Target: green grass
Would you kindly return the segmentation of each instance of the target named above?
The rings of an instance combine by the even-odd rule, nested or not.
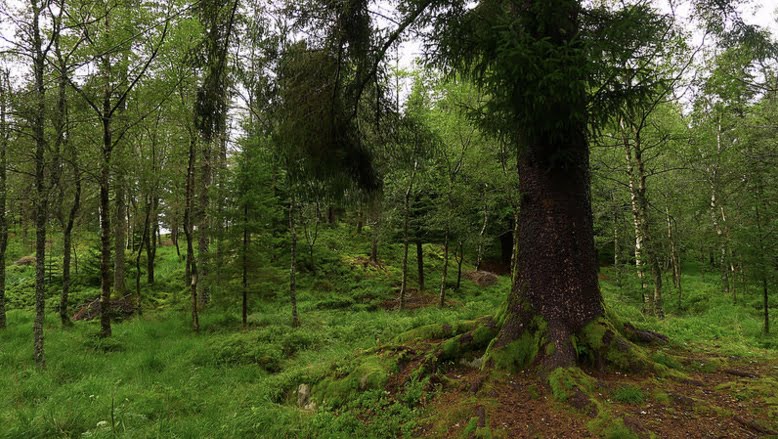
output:
[[[613,400],[621,403],[630,404],[639,404],[643,403],[645,398],[643,392],[640,388],[630,385],[625,385],[619,387],[612,392],[611,396]]]
[[[190,331],[187,292],[182,280],[184,264],[177,259],[174,246],[159,249],[155,285],[147,287],[143,276],[145,316],[114,324],[114,338],[99,340],[97,322],[77,322],[73,329],[61,329],[54,310],[58,300],[56,287],[49,291],[45,329],[47,368],[39,371],[32,362],[31,267],[9,268],[9,304],[9,326],[0,336],[0,438],[94,437],[186,438],[281,437],[409,437],[421,412],[420,404],[433,386],[415,379],[391,399],[381,388],[347,394],[335,405],[309,410],[297,407],[295,391],[300,384],[314,384],[326,377],[344,378],[364,367],[359,355],[415,327],[468,320],[495,313],[509,291],[509,280],[502,277],[496,286],[483,289],[464,279],[462,291],[450,291],[450,297],[462,305],[441,309],[434,307],[408,311],[384,310],[378,304],[393,297],[399,284],[400,245],[382,245],[380,252],[384,270],[352,263],[357,258],[367,256],[370,247],[368,234],[357,236],[345,226],[323,230],[316,253],[317,277],[304,269],[299,280],[299,307],[303,327],[292,329],[287,293],[287,256],[282,249],[274,263],[267,254],[257,255],[257,267],[251,274],[250,330],[241,331],[239,283],[229,283],[214,292],[214,303],[201,314],[201,334]],[[606,303],[625,319],[667,333],[675,343],[743,355],[768,355],[777,344],[775,337],[761,337],[759,313],[746,293],[738,306],[716,292],[714,276],[704,278],[693,272],[685,276],[685,294],[680,309],[668,303],[668,319],[660,321],[642,316],[639,311],[639,293],[633,281],[618,289],[610,280],[602,282]],[[442,261],[439,246],[425,245],[428,289],[436,290]],[[83,256],[81,282],[73,288],[73,306],[97,296],[97,287],[89,281],[87,257]],[[84,245],[80,252],[87,256],[89,246]],[[134,285],[134,270],[127,274]],[[448,277],[455,283],[455,271]]]

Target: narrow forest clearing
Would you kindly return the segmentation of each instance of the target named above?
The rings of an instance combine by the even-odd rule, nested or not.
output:
[[[685,275],[686,288],[679,311],[675,300],[669,301],[665,321],[641,316],[639,288],[625,272],[622,288],[615,286],[616,272],[605,268],[600,275],[607,307],[637,326],[668,335],[670,344],[648,348],[653,360],[686,375],[684,379],[586,369],[594,381],[591,395],[599,408],[563,403],[537,375],[480,371],[476,353],[466,360],[444,363],[429,373],[414,372],[440,339],[418,339],[397,343],[399,335],[428,325],[452,325],[495,314],[510,288],[510,277],[500,276],[495,285],[480,287],[463,275],[460,291],[454,290],[455,270],[446,308],[436,307],[433,281],[430,293],[411,292],[409,309],[401,311],[390,305],[397,299],[401,245],[385,245],[380,267],[359,263],[370,242],[345,224],[323,232],[316,275],[303,269],[299,277],[300,328],[291,328],[283,269],[269,265],[253,274],[257,288],[252,290],[248,330],[241,330],[239,294],[226,295],[202,312],[200,335],[190,329],[186,291],[181,285],[184,267],[171,246],[160,247],[156,285],[143,290],[145,313],[114,325],[113,338],[99,339],[99,321],[77,321],[72,328],[62,329],[55,311],[48,313],[45,327],[48,364],[42,371],[34,366],[30,340],[33,315],[27,308],[10,310],[8,327],[0,336],[0,438],[64,437],[271,437],[561,437],[765,437],[778,430],[778,338],[761,336],[758,293],[743,294],[737,304],[722,294],[715,294],[716,278],[691,267]],[[429,280],[438,278],[442,259],[438,245],[424,245]],[[33,267],[13,267],[13,285],[24,285],[25,276],[34,276]],[[73,292],[75,303],[85,303],[99,291],[85,287]],[[10,303],[23,307],[23,289],[9,293]],[[463,273],[474,271],[466,262]]]

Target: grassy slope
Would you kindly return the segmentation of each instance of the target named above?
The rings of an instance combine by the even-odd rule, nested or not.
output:
[[[364,391],[334,411],[322,400],[317,411],[296,408],[294,391],[300,383],[312,383],[327,375],[343,376],[357,366],[356,356],[408,329],[429,323],[457,321],[494,313],[510,286],[504,277],[495,287],[482,289],[463,279],[463,290],[450,293],[455,305],[441,310],[433,307],[407,311],[385,310],[379,304],[394,297],[399,278],[400,246],[383,247],[384,270],[358,263],[370,247],[366,237],[356,237],[344,227],[324,232],[317,253],[319,275],[302,274],[300,304],[303,326],[295,331],[290,326],[282,254],[275,268],[268,263],[255,272],[249,332],[240,331],[238,289],[219,293],[218,302],[205,312],[201,320],[204,331],[199,335],[191,334],[182,282],[183,264],[177,260],[173,247],[161,248],[156,287],[145,289],[147,307],[158,308],[145,316],[115,325],[113,338],[104,342],[96,338],[97,323],[78,322],[73,329],[61,330],[53,312],[49,313],[46,328],[47,369],[41,372],[32,366],[32,314],[27,308],[10,311],[9,329],[0,334],[0,437],[111,437],[115,432],[128,437],[392,437],[413,432],[418,419],[430,416],[424,408],[433,387],[413,380],[390,399],[382,389]],[[618,289],[610,279],[614,274],[606,270],[602,287],[608,304],[621,315],[638,324],[662,331],[682,346],[752,357],[758,360],[774,359],[778,337],[761,337],[756,295],[746,295],[742,305],[731,305],[731,300],[716,292],[714,275],[687,274],[681,310],[668,304],[669,318],[660,322],[640,316],[634,281]],[[31,268],[14,268],[12,303],[25,304]],[[427,245],[428,287],[435,290],[439,281],[440,249]],[[95,294],[95,287],[78,288],[73,299],[80,303]]]

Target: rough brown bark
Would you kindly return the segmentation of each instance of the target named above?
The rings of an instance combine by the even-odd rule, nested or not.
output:
[[[493,344],[493,349],[503,348],[539,326],[532,324],[539,318],[545,322],[545,340],[552,348],[543,350],[536,360],[543,369],[575,365],[577,356],[570,337],[604,313],[597,277],[597,261],[594,242],[593,223],[590,199],[589,149],[585,127],[571,125],[562,136],[549,134],[539,135],[528,143],[520,155],[518,164],[520,201],[519,209],[517,274],[509,297],[502,327]]]

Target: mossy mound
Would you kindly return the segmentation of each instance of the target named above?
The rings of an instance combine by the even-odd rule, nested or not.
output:
[[[396,372],[397,366],[396,360],[386,356],[370,355],[360,359],[357,365],[347,371],[335,371],[334,375],[326,377],[313,386],[312,395],[313,400],[322,406],[334,408],[340,407],[355,397],[357,393],[369,390],[383,389],[392,373]]]

